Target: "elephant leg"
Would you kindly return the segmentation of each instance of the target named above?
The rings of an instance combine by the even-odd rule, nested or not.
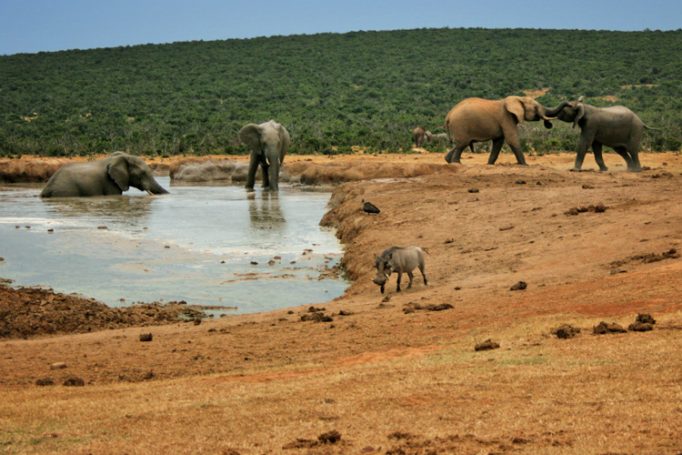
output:
[[[424,284],[425,286],[428,284],[424,269],[424,265],[422,264],[423,265],[419,265],[419,269],[422,275]]]
[[[469,147],[472,154],[475,154],[474,142],[473,141],[469,143]]]
[[[410,289],[412,287],[414,276],[412,272],[410,271],[411,272],[407,272],[408,278],[409,278],[408,289]]]
[[[401,292],[400,283],[401,285],[402,272],[398,272],[397,283],[397,292]]]
[[[250,159],[248,171],[246,186],[247,189],[253,189],[255,184],[255,177],[259,163],[260,163],[259,157],[257,156],[255,152],[251,152]]]
[[[525,158],[521,149],[520,142],[518,138],[518,135],[515,130],[514,133],[504,138],[512,150],[516,158],[518,164],[523,166],[527,165]]]
[[[504,143],[504,137],[500,137],[500,138],[493,139],[493,144],[491,152],[489,156],[488,165],[494,165],[497,160],[499,156],[502,147]]]
[[[447,153],[445,158],[446,162],[451,163],[460,163],[461,156],[462,152],[467,145],[465,144],[463,145],[457,145],[451,150]]]
[[[592,146],[593,151],[595,159],[600,169],[600,172],[604,172],[608,171],[608,167],[605,164],[603,159],[602,150],[602,144],[599,142],[595,141]]]
[[[630,144],[629,149],[630,161],[628,166],[628,170],[634,172],[641,172],[641,166],[639,160],[638,154],[639,148],[639,143],[635,144]]]
[[[573,170],[576,171],[580,171],[582,167],[586,153],[588,149],[592,143],[592,138],[588,138],[582,134],[578,145],[576,157]]]
[[[618,154],[626,161],[627,169],[629,170],[631,166],[631,158],[627,151],[628,150],[624,147],[614,147],[614,151]]]

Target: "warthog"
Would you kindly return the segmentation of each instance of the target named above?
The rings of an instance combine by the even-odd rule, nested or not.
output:
[[[411,288],[413,281],[413,270],[418,267],[423,277],[424,284],[427,285],[427,278],[424,271],[424,251],[420,248],[415,246],[405,247],[400,247],[394,246],[385,250],[376,258],[375,265],[377,272],[373,282],[381,287],[381,293],[384,293],[385,285],[391,274],[398,273],[397,284],[397,293],[401,290],[400,286],[402,273],[407,273],[409,280],[408,288]]]

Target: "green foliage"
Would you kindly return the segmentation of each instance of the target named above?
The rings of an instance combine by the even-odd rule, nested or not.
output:
[[[458,100],[472,96],[499,98],[531,89],[550,88],[540,101],[550,107],[565,99],[585,95],[586,101],[597,105],[624,104],[640,115],[644,122],[661,130],[647,133],[643,149],[679,150],[682,145],[682,99],[679,95],[682,71],[682,31],[619,32],[560,30],[425,29],[383,32],[361,32],[154,45],[0,56],[0,154],[76,155],[125,149],[133,153],[168,155],[183,153],[245,153],[236,136],[242,124],[276,119],[286,125],[293,137],[292,153],[348,149],[355,144],[378,150],[409,151],[412,127],[420,124],[434,131],[442,128],[445,115]],[[557,123],[554,129],[546,132],[539,123],[524,126],[524,148],[540,153],[558,149],[575,149],[578,131]]]

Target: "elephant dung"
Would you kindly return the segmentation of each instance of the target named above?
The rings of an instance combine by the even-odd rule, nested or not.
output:
[[[656,322],[654,318],[650,314],[644,313],[642,314],[638,314],[636,318],[636,322],[651,324],[656,324]]]
[[[497,349],[500,347],[500,344],[490,339],[488,339],[484,341],[475,345],[475,351],[481,351]]]
[[[613,322],[609,323],[602,321],[597,325],[593,327],[593,333],[598,335],[602,334],[617,333],[625,333],[626,331],[622,326],[618,324]]]
[[[144,342],[151,342],[153,338],[153,337],[152,333],[143,333],[139,335],[139,341]]]
[[[40,378],[36,380],[35,384],[38,386],[50,386],[55,384],[54,380],[52,378],[48,377],[43,377],[45,378]]]
[[[557,338],[564,339],[572,338],[576,336],[576,335],[580,333],[581,329],[573,326],[569,324],[561,324],[561,325],[551,330],[551,333],[555,335]]]
[[[85,385],[85,383],[83,379],[82,378],[73,376],[66,379],[63,383],[64,386],[81,387]]]
[[[628,330],[631,331],[644,332],[653,330],[653,324],[636,321],[628,326]]]
[[[527,283],[524,281],[520,281],[518,282],[512,286],[510,288],[511,291],[524,290],[527,288]]]

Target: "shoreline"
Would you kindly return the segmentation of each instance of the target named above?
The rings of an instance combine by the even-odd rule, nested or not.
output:
[[[343,436],[337,446],[286,448],[293,454],[325,449],[331,453],[384,453],[389,450],[449,453],[491,451],[529,453],[675,452],[681,450],[682,426],[651,427],[662,416],[678,421],[682,311],[678,291],[682,285],[682,203],[682,156],[673,153],[641,157],[652,169],[636,174],[623,172],[620,156],[604,156],[613,172],[567,172],[574,155],[534,157],[525,168],[510,164],[511,156],[503,155],[501,165],[484,166],[485,155],[464,155],[464,166],[434,166],[434,172],[407,178],[402,176],[425,163],[437,164],[443,155],[339,159],[364,165],[393,159],[395,176],[344,183],[336,187],[324,223],[333,223],[344,246],[343,263],[352,282],[342,297],[323,304],[201,321],[199,325],[180,323],[145,328],[133,327],[80,334],[0,341],[0,411],[8,418],[4,439],[13,450],[28,452],[97,452],[235,450],[239,453],[277,453],[299,440],[313,440],[334,429]],[[417,274],[413,288],[395,292],[395,274],[382,295],[372,281],[374,255],[392,243],[426,247],[427,287]],[[627,331],[638,313],[650,313],[657,322],[650,332]],[[625,333],[593,335],[593,327],[602,321],[619,323]],[[565,323],[582,330],[572,339],[558,339],[551,330]],[[497,350],[474,351],[474,345],[489,338],[501,345]],[[359,209],[365,199],[382,209],[379,215],[367,215]],[[85,387],[62,386],[71,375],[83,379]],[[154,333],[151,343],[139,342],[140,331]],[[50,377],[56,385],[42,388],[35,381]],[[528,283],[525,290],[510,290],[519,280]],[[581,208],[603,204],[603,213]],[[64,369],[49,369],[61,361]],[[150,434],[149,427],[165,429]]]

